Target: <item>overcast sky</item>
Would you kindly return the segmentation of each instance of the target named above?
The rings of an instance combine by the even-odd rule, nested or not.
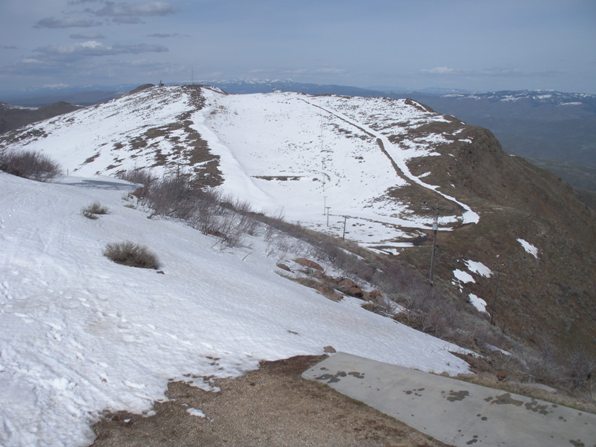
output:
[[[596,93],[596,0],[186,0],[153,1],[61,0],[0,0],[0,91],[17,90],[48,86],[70,86],[130,84],[189,81],[194,70],[194,80],[276,79],[373,87],[411,89],[437,87],[473,90],[522,89],[550,89]]]

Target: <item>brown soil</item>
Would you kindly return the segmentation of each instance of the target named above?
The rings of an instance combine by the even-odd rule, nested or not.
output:
[[[217,384],[222,390],[217,393],[203,391],[181,382],[170,382],[167,393],[169,401],[155,404],[156,415],[148,417],[121,412],[107,415],[93,427],[97,437],[92,447],[153,447],[178,447],[207,445],[214,446],[381,446],[407,447],[440,446],[445,445],[361,403],[350,399],[323,385],[302,379],[299,374],[324,357],[300,356],[273,362],[263,362],[260,369],[239,378],[219,380]],[[207,417],[202,418],[186,413],[189,408],[200,408]]]
[[[151,167],[166,166],[174,171],[184,166],[191,166],[193,172],[189,177],[191,184],[200,188],[217,186],[223,182],[219,168],[219,157],[211,153],[206,142],[197,131],[192,128],[191,112],[185,112],[177,117],[176,121],[156,127],[149,128],[141,135],[130,139],[127,144],[131,149],[140,153],[152,153],[154,162]],[[184,89],[189,95],[191,104],[197,111],[205,105],[200,89],[188,86]],[[173,145],[171,152],[165,155],[159,148],[162,138],[168,141]],[[173,135],[174,131],[183,130],[186,139],[181,144],[179,136]]]
[[[435,277],[449,285],[455,268],[464,268],[461,259],[472,259],[485,263],[495,274],[490,278],[476,278],[476,283],[465,285],[466,293],[472,292],[486,300],[494,323],[509,334],[520,338],[539,348],[548,347],[563,357],[566,352],[583,351],[589,358],[594,359],[593,341],[596,336],[596,308],[594,304],[596,285],[596,225],[595,214],[578,200],[571,189],[552,175],[533,166],[521,158],[507,156],[489,130],[467,126],[460,137],[473,139],[473,144],[449,145],[447,152],[456,156],[427,157],[413,162],[413,172],[431,171],[428,182],[441,186],[441,190],[449,191],[448,185],[452,182],[456,188],[456,197],[480,213],[480,224],[461,227],[458,231],[440,233],[438,239],[440,257],[436,265]],[[428,240],[425,247],[403,251],[400,258],[424,271],[428,266],[431,244]],[[540,249],[539,260],[527,254],[517,242],[517,238],[527,239]]]

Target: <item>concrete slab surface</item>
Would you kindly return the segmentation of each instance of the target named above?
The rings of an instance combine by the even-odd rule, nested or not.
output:
[[[342,353],[336,353],[303,373],[304,378],[324,383],[341,393],[381,411],[442,442],[459,447],[479,446],[520,447],[596,447],[596,415],[547,402],[495,389]]]

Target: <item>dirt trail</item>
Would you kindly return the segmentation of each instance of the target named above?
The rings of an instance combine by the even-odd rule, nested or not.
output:
[[[405,178],[417,185],[431,191],[456,205],[463,210],[462,218],[462,222],[459,226],[475,223],[478,223],[480,217],[469,206],[459,201],[453,197],[437,190],[438,187],[426,183],[416,176],[411,173],[404,160],[400,160],[391,155],[388,149],[394,146],[387,137],[365,125],[357,122],[353,120],[341,113],[318,105],[301,98],[301,100],[312,106],[320,109],[353,126],[365,133],[375,138],[377,144],[383,153],[390,161],[398,177]]]
[[[239,378],[218,381],[221,391],[217,393],[203,391],[180,382],[170,382],[167,393],[170,401],[155,404],[156,416],[146,417],[122,412],[108,415],[93,427],[98,437],[92,447],[178,447],[207,445],[214,446],[344,446],[440,447],[445,445],[369,407],[344,396],[323,385],[299,378],[302,372],[323,358],[302,356],[280,361],[262,363],[260,369]],[[192,416],[187,410],[201,409],[205,417]]]

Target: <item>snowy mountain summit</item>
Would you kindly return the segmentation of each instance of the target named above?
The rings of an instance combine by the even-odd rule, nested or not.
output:
[[[184,86],[145,88],[106,103],[93,106],[15,131],[0,138],[0,147],[25,148],[47,153],[73,175],[116,175],[124,170],[148,168],[156,174],[184,174],[201,187],[213,187],[238,199],[248,201],[256,210],[274,215],[283,214],[287,220],[296,221],[316,229],[343,234],[343,222],[347,222],[346,237],[364,245],[387,251],[409,245],[431,228],[435,204],[442,202],[440,224],[443,231],[479,221],[479,215],[459,199],[454,184],[436,185],[432,171],[425,169],[421,161],[427,158],[453,158],[455,151],[470,145],[473,138],[465,124],[453,117],[440,115],[414,101],[356,97],[322,96],[278,92],[262,94],[230,95],[211,87]]]

